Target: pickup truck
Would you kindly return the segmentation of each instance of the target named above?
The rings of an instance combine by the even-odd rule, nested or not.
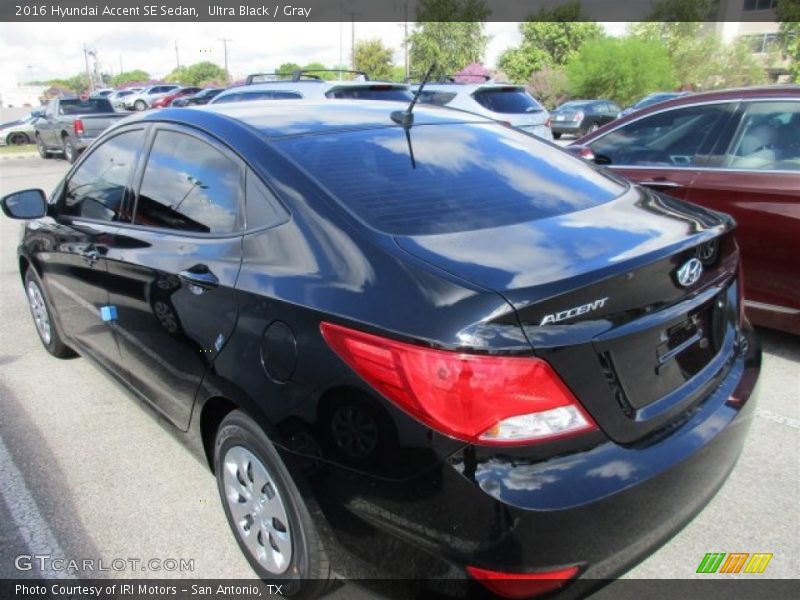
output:
[[[43,113],[38,113],[39,118],[35,124],[35,139],[39,153],[42,158],[50,158],[55,154],[61,154],[69,163],[74,163],[82,151],[107,128],[125,115],[117,113],[108,99],[104,98],[57,97],[50,100]]]

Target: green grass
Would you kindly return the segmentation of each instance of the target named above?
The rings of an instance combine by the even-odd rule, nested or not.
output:
[[[24,145],[12,145],[0,146],[0,155],[11,155],[15,154],[37,152],[37,148],[35,144],[26,144]]]

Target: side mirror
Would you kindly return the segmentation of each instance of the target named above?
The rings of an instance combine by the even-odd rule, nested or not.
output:
[[[587,146],[581,145],[571,145],[563,148],[568,152],[589,162],[595,162],[595,155],[591,148]]]
[[[40,189],[30,189],[10,194],[4,197],[0,201],[0,206],[4,214],[9,217],[15,219],[34,219],[44,217],[47,212],[47,205],[45,193]]]
[[[43,111],[39,110],[35,110],[30,112],[31,116],[35,119],[40,118],[43,116]]]

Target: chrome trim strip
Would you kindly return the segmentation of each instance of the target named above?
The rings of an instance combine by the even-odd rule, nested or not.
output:
[[[800,309],[794,309],[787,307],[766,303],[748,300],[745,300],[745,306],[747,307],[791,315],[800,314]]]

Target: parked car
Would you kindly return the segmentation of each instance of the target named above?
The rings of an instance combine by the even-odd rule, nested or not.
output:
[[[392,102],[272,102],[211,105],[181,112],[152,111],[131,117],[96,141],[47,200],[41,190],[20,191],[1,200],[5,215],[28,220],[17,260],[40,340],[55,357],[83,353],[146,401],[214,470],[226,518],[257,576],[281,585],[282,596],[320,595],[333,574],[354,577],[377,572],[421,581],[451,577],[455,593],[479,585],[518,597],[562,589],[580,597],[651,552],[689,521],[719,489],[736,462],[753,414],[761,350],[741,310],[738,256],[730,217],[626,183],[533,136],[471,114]]]
[[[50,158],[55,154],[61,154],[69,163],[74,163],[82,151],[109,126],[124,116],[115,112],[108,99],[102,98],[56,97],[49,101],[41,117],[34,124],[37,148],[41,158]]]
[[[194,86],[182,87],[170,93],[160,97],[152,101],[151,106],[153,108],[162,108],[171,106],[173,101],[178,98],[192,96],[200,92],[202,88]]]
[[[153,101],[161,97],[171,93],[179,89],[180,85],[170,84],[159,84],[145,88],[137,93],[123,98],[124,103],[126,108],[138,111],[142,111],[151,107]]]
[[[574,100],[562,104],[554,111],[550,113],[550,125],[554,139],[558,139],[564,134],[570,134],[580,136],[596,130],[601,126],[617,118],[620,112],[619,106],[610,100]]]
[[[274,73],[266,74],[253,74],[248,76],[246,85],[229,88],[215,97],[209,104],[217,104],[233,102],[260,100],[321,99],[383,100],[410,101],[413,97],[407,84],[368,80],[364,72],[337,71],[341,73],[348,72],[358,75],[356,80],[324,80],[313,74],[320,72],[295,71],[291,76],[282,76]]]
[[[125,88],[127,89],[118,90],[108,95],[107,98],[112,104],[115,110],[123,111],[127,110],[125,102],[125,98],[131,96],[139,91],[143,88]]]
[[[437,105],[466,111],[488,117],[549,140],[553,138],[548,122],[549,112],[534,98],[528,93],[524,86],[495,83],[487,77],[486,83],[461,83],[452,78],[443,78],[433,83],[426,83],[419,99],[421,103]],[[411,91],[415,91],[419,86],[414,84]]]
[[[689,95],[693,92],[684,91],[682,92],[656,92],[649,94],[629,107],[627,107],[620,112],[620,117],[625,116],[635,111],[669,100]]]
[[[191,96],[179,97],[172,101],[171,106],[176,107],[200,105],[206,104],[217,95],[224,91],[227,88],[206,88]]]
[[[736,235],[743,257],[748,317],[755,323],[800,335],[800,237],[797,232],[800,221],[800,85],[740,89],[705,93],[674,99],[639,111],[575,142],[576,148],[591,151],[596,162],[637,183],[704,206],[731,214],[738,223]]]
[[[21,145],[33,143],[35,138],[35,132],[34,123],[38,120],[40,112],[36,111],[21,119],[0,124],[0,146],[5,145]]]
[[[106,98],[110,96],[115,90],[112,88],[103,88],[94,91],[91,95],[91,97]]]

